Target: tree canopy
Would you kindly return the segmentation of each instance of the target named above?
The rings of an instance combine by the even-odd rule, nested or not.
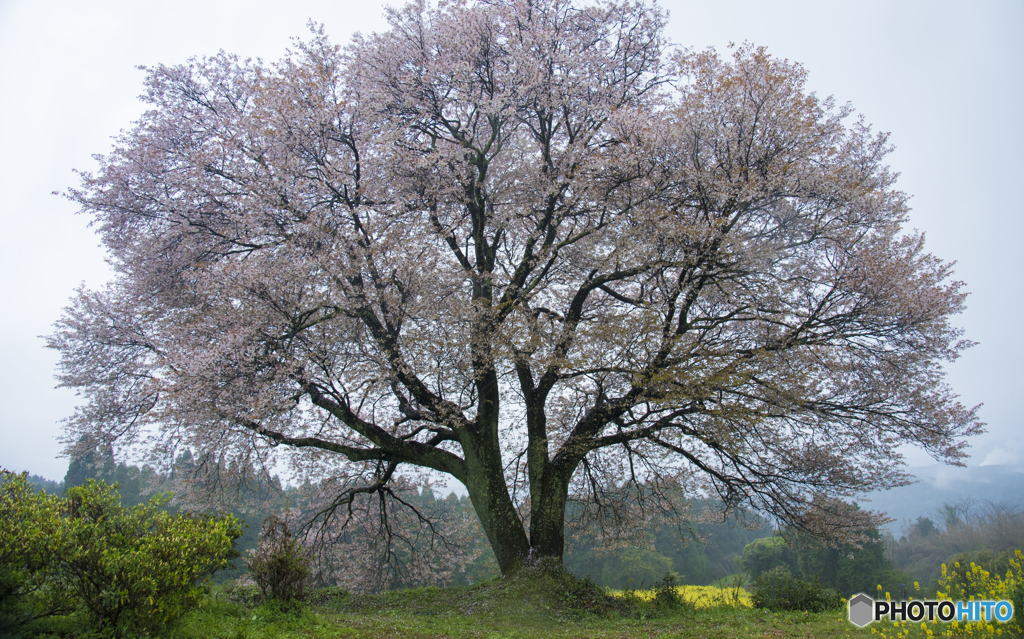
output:
[[[908,202],[884,161],[891,146],[846,107],[808,93],[804,68],[746,44],[726,55],[672,49],[662,36],[665,12],[639,3],[572,4],[566,0],[497,0],[407,6],[389,13],[390,29],[335,47],[318,27],[277,64],[226,55],[147,69],[145,100],[151,108],[69,195],[93,218],[117,274],[103,291],[80,290],[49,341],[62,355],[60,381],[85,397],[66,435],[162,450],[185,445],[220,463],[281,452],[305,479],[346,478],[335,505],[388,488],[401,467],[429,468],[464,483],[503,572],[532,556],[562,556],[568,502],[581,517],[598,517],[616,504],[669,509],[659,495],[693,494],[751,508],[816,535],[863,530],[868,513],[853,517],[840,499],[866,489],[902,484],[900,444],[916,444],[945,462],[963,459],[962,437],[981,430],[975,416],[943,382],[942,366],[969,345],[950,319],[963,309],[965,294],[946,263],[925,252],[922,234],[904,231]]]

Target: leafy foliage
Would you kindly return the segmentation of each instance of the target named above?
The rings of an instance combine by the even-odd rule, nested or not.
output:
[[[272,516],[264,524],[258,546],[245,561],[252,578],[260,589],[264,599],[286,602],[304,599],[307,582],[310,577],[310,560],[307,549],[303,547],[299,540],[292,536],[285,521]]]
[[[184,514],[173,515],[161,509],[168,497],[158,497],[145,504],[122,507],[116,488],[90,479],[84,486],[73,486],[63,499],[32,491],[23,477],[4,472],[2,480],[3,520],[0,524],[0,552],[5,560],[0,575],[3,580],[3,610],[8,625],[21,625],[40,617],[82,611],[89,626],[104,634],[135,635],[155,630],[197,606],[202,594],[201,584],[232,556],[232,542],[242,533],[235,518]]]
[[[878,529],[874,528],[865,533],[868,539],[858,547],[852,544],[827,544],[806,536],[798,537],[796,551],[800,575],[806,579],[818,580],[827,587],[836,589],[845,596],[850,596],[858,592],[868,592],[880,582],[894,588],[899,582],[906,583],[910,581],[903,573],[893,570],[892,564],[885,556]]]
[[[894,591],[899,583],[910,584],[913,580],[909,575],[894,569],[885,551],[878,528],[872,527],[862,531],[862,544],[827,544],[809,535],[791,531],[778,531],[774,536],[756,540],[745,547],[740,563],[753,579],[779,566],[785,566],[791,573],[809,581],[818,582],[847,596],[860,592],[871,592],[879,583]]]
[[[691,610],[696,608],[690,601],[683,597],[679,591],[679,579],[673,574],[667,571],[663,578],[654,584],[654,593],[653,602],[657,607],[674,610],[685,607]]]
[[[750,590],[751,602],[754,607],[767,609],[773,611],[788,611],[801,610],[815,612],[838,609],[842,607],[843,601],[838,591],[826,588],[818,581],[810,581],[793,576],[786,566],[779,566],[758,576]]]
[[[59,501],[57,497],[34,491],[25,474],[16,474],[0,469],[0,632],[9,632],[38,618],[72,611],[75,607],[61,592],[46,580],[52,566],[59,558],[63,546],[61,522],[59,518]]]
[[[572,554],[566,565],[572,570],[582,568],[581,575],[592,578],[603,586],[615,589],[637,589],[650,587],[663,575],[674,570],[674,565],[671,558],[651,550],[627,546],[599,553],[591,552],[590,562],[582,567]]]
[[[172,514],[183,511],[220,512],[229,513],[241,522],[242,535],[235,540],[235,550],[242,554],[256,547],[262,522],[274,513],[288,510],[289,499],[278,478],[270,475],[251,460],[222,469],[215,475],[204,471],[217,464],[207,459],[195,459],[188,448],[180,452],[167,472],[159,472],[148,466],[140,467],[115,460],[114,451],[110,446],[103,446],[88,438],[82,438],[69,449],[69,464],[65,479],[68,488],[86,484],[90,479],[109,484],[117,484],[123,507],[146,502],[142,495],[158,492],[171,492],[175,498],[161,503],[160,508]],[[217,583],[244,575],[246,571],[244,564],[240,563],[217,571],[211,579]],[[61,490],[50,494],[63,494]]]
[[[799,570],[798,557],[795,549],[791,548],[785,539],[780,534],[755,540],[744,547],[742,556],[739,561],[741,568],[749,574],[751,579],[755,579],[761,575],[779,566],[785,566],[791,570]]]
[[[189,514],[173,515],[161,509],[170,497],[156,497],[146,504],[123,508],[115,488],[90,479],[86,485],[71,488],[62,504],[64,544],[57,580],[83,603],[94,623],[101,628],[114,628],[124,632],[158,628],[196,606],[202,593],[199,586],[217,570],[225,567],[233,552],[232,543],[241,533],[238,521],[230,516],[220,518]]]

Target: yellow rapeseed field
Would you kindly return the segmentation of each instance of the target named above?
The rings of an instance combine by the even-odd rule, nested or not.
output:
[[[696,608],[708,608],[723,605],[739,605],[745,607],[751,607],[750,595],[742,588],[723,588],[712,586],[684,585],[676,587],[677,591],[685,601],[693,603]],[[644,601],[652,600],[655,596],[656,589],[630,591],[633,595]],[[611,595],[620,597],[626,596],[625,591],[612,590]]]

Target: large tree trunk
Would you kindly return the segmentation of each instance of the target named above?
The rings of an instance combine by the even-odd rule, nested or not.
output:
[[[530,516],[530,532],[528,537],[510,497],[499,458],[486,461],[490,454],[481,455],[479,448],[474,454],[467,452],[468,475],[466,485],[471,500],[503,575],[510,574],[519,568],[525,560],[549,557],[562,561],[565,545],[565,514],[568,492],[568,478],[561,472],[549,472],[542,487],[531,491],[536,495],[532,500],[533,507]]]
[[[565,534],[564,530],[565,514],[568,492],[568,477],[550,466],[543,478],[539,491],[530,490],[539,494],[531,500],[535,507],[531,514],[530,535],[530,543],[533,554],[543,557],[554,557],[561,561],[563,556]]]
[[[546,375],[539,388],[535,385],[530,366],[521,360],[516,367],[521,389],[526,403],[526,421],[528,434],[527,463],[530,486],[531,511],[529,540],[532,556],[553,557],[561,561],[564,553],[565,519],[569,482],[574,468],[554,463],[549,460],[549,447],[545,409],[547,395],[554,383]]]
[[[543,404],[538,401],[533,402],[534,413],[528,417],[531,433],[529,448],[530,488],[531,498],[530,529],[528,537],[510,496],[505,478],[499,438],[499,422],[497,378],[491,369],[478,384],[482,399],[472,435],[462,442],[466,464],[466,486],[473,505],[503,574],[514,572],[528,558],[552,557],[561,562],[564,551],[564,522],[569,480],[573,470],[567,463],[558,464],[547,461],[547,438],[537,436],[544,431]]]
[[[506,575],[516,570],[530,552],[530,544],[511,498],[505,481],[500,451],[496,441],[478,442],[474,445],[464,446],[467,470],[466,487],[475,510],[497,560],[501,572]]]

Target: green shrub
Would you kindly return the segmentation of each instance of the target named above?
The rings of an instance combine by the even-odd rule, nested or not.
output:
[[[47,615],[80,613],[91,630],[101,635],[138,636],[148,634],[196,607],[202,592],[201,585],[215,570],[225,567],[233,552],[232,544],[242,531],[236,518],[183,514],[173,515],[161,509],[169,498],[163,496],[130,508],[122,508],[116,487],[91,480],[85,485],[71,488],[63,499],[26,491],[26,479],[6,472],[0,478],[0,581],[4,629],[18,628]]]
[[[685,601],[680,594],[678,588],[678,579],[673,573],[667,572],[663,578],[654,584],[654,603],[657,607],[671,609],[677,609],[683,606]]]
[[[751,600],[754,608],[766,608],[773,611],[792,610],[803,610],[811,612],[819,612],[842,608],[842,600],[838,592],[824,587],[818,582],[811,582],[793,576],[787,567],[779,566],[758,576],[751,589]]]
[[[571,614],[587,613],[601,615],[607,615],[615,609],[616,602],[599,586],[592,580],[588,578],[581,579],[574,576],[559,563],[555,561],[549,561],[546,569],[547,575],[555,587],[555,592],[560,600],[560,604],[564,606],[563,612]]]
[[[0,633],[12,632],[39,618],[73,611],[76,607],[46,582],[46,577],[62,546],[60,521],[58,514],[58,498],[34,491],[27,478],[27,473],[17,474],[0,470]]]
[[[258,546],[245,561],[251,576],[259,588],[265,600],[275,600],[284,602],[304,599],[306,583],[310,575],[310,561],[307,552],[298,541],[292,537],[285,522],[276,518],[269,518],[264,525]]]
[[[148,503],[126,508],[122,507],[115,487],[90,480],[87,485],[71,488],[62,504],[65,548],[57,579],[83,604],[97,628],[120,634],[156,629],[195,608],[202,593],[200,586],[218,569],[226,567],[233,550],[233,542],[241,533],[240,523],[233,516],[215,517],[187,514],[173,515],[161,509],[170,498],[160,495]]]

